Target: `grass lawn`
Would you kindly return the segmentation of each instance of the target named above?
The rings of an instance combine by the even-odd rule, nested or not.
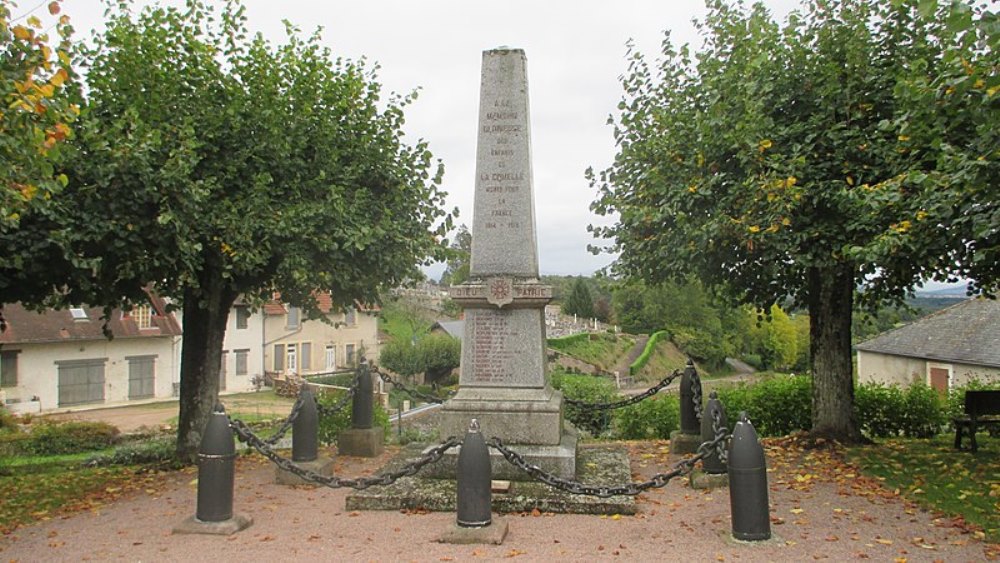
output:
[[[928,508],[952,515],[961,515],[966,521],[983,528],[986,541],[1000,542],[1000,438],[992,438],[986,433],[977,434],[980,449],[975,455],[968,451],[958,451],[953,448],[954,434],[943,434],[928,440],[903,438],[887,440],[875,445],[852,448],[848,451],[848,459],[857,465],[866,473],[882,481],[886,487],[898,490],[901,495]]]
[[[558,348],[561,352],[606,370],[611,370],[619,358],[628,352],[634,345],[634,340],[630,337],[623,335],[596,334],[594,339],[583,339],[570,342]]]
[[[636,375],[635,380],[653,383],[658,382],[676,369],[684,369],[688,358],[668,339],[662,339],[657,342],[652,354],[647,362]],[[705,376],[704,372],[699,372],[700,376]]]

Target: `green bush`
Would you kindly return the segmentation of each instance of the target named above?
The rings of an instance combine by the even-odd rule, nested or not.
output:
[[[318,439],[323,445],[330,445],[336,442],[337,437],[342,430],[349,428],[351,424],[352,402],[348,401],[344,408],[339,411],[328,416],[320,416],[319,420]],[[374,426],[381,427],[387,436],[390,426],[390,420],[387,412],[377,401],[374,405]],[[318,403],[329,408],[335,406],[343,396],[340,391],[336,393],[325,393],[318,396]]]
[[[556,338],[547,339],[547,346],[560,351],[564,351],[569,348],[578,343],[589,339],[589,333],[577,333],[577,334]]]
[[[658,342],[662,339],[669,338],[669,332],[661,330],[656,332],[651,335],[643,351],[637,359],[630,365],[629,370],[630,375],[634,375],[640,371],[648,362],[655,350]]]
[[[855,413],[862,432],[870,438],[877,438],[901,436],[917,438],[929,438],[938,434],[947,422],[947,414],[944,401],[937,391],[923,384],[915,384],[903,389],[899,386],[873,382],[868,382],[857,386],[855,394]]]
[[[8,431],[0,433],[0,457],[16,456],[21,455],[30,455],[30,449],[28,446],[31,440],[31,435],[25,432],[16,431]]]
[[[79,421],[81,422],[51,423],[45,423],[34,425],[30,433],[31,438],[25,445],[28,449],[27,453],[38,455],[52,455],[77,453],[103,449],[113,446],[118,441],[119,431],[115,426],[102,422]]]
[[[564,374],[552,379],[553,386],[562,391],[565,397],[589,403],[611,402],[620,398],[613,383],[609,380],[601,377],[584,375],[572,375]],[[578,428],[586,431],[595,436],[601,435],[609,430],[611,423],[611,417],[609,411],[589,411],[566,405],[566,415],[568,420]]]
[[[724,387],[718,391],[719,397],[724,406],[729,419],[735,421],[740,411],[746,411],[758,434],[762,436],[782,436],[798,430],[808,430],[811,426],[811,380],[808,376],[774,375],[753,384],[742,383],[732,387]]]
[[[965,415],[964,402],[965,392],[971,390],[1000,390],[1000,381],[988,382],[975,378],[963,385],[950,389],[947,398],[945,409],[945,416],[949,422],[954,418]]]
[[[668,439],[671,432],[679,429],[679,402],[676,396],[664,395],[647,399],[637,404],[615,411],[613,417],[614,436],[623,439]]]
[[[17,418],[4,407],[0,404],[0,433],[13,432],[18,430]]]
[[[164,436],[148,440],[126,444],[116,447],[111,453],[93,455],[83,463],[88,466],[131,465],[149,463],[171,462],[175,460],[176,441],[175,437],[168,437]]]

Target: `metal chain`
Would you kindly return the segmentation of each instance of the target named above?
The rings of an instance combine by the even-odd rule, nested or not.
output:
[[[445,399],[425,393],[407,386],[397,379],[386,373],[373,364],[370,369],[375,373],[385,382],[390,384],[395,388],[412,397],[426,402],[440,404],[444,402],[453,395],[449,394]]]
[[[710,451],[728,438],[724,428],[720,427],[714,439],[701,444],[693,457],[683,459],[673,465],[670,471],[658,474],[643,482],[632,482],[615,486],[601,485],[589,485],[563,478],[545,471],[536,465],[530,464],[518,453],[504,446],[500,438],[492,437],[487,444],[498,451],[510,463],[535,479],[552,487],[566,492],[603,498],[619,495],[636,496],[649,489],[665,487],[674,477],[685,475],[692,471],[696,463],[710,455]]]
[[[693,370],[692,379],[692,397],[694,404],[694,408],[696,419],[700,422],[702,418],[702,413],[703,409],[702,404],[702,387],[700,377],[697,372],[697,370]]]
[[[673,372],[658,383],[640,394],[626,399],[610,403],[591,403],[569,398],[564,398],[564,401],[569,405],[579,410],[586,411],[608,410],[621,408],[638,403],[645,399],[654,395],[667,386],[683,373],[679,370],[674,370]]]
[[[727,427],[723,426],[721,421],[722,415],[720,408],[713,411],[713,433],[717,439],[715,440],[716,444],[715,448],[718,458],[725,465],[728,461],[728,453],[727,442],[730,435]],[[723,440],[717,440],[721,435]]]
[[[320,403],[317,395],[316,402],[317,413],[321,417],[326,417],[334,415],[344,409],[347,404],[353,397],[359,386],[361,374],[360,370],[354,370],[355,375],[349,388],[347,388],[345,394],[337,403],[332,406],[328,407]]]
[[[346,487],[361,490],[374,486],[384,486],[392,484],[402,477],[415,475],[426,465],[439,461],[446,451],[462,444],[461,440],[456,437],[450,437],[444,442],[430,449],[424,454],[396,470],[370,477],[344,478],[333,476],[325,476],[301,467],[291,460],[283,457],[272,449],[266,442],[255,435],[243,421],[236,419],[230,419],[230,426],[240,441],[253,448],[273,462],[278,468],[291,473],[309,482],[332,488]]]
[[[280,425],[273,435],[262,441],[267,445],[272,446],[276,445],[292,427],[300,412],[303,404],[302,395],[300,394],[293,405],[289,415]]]

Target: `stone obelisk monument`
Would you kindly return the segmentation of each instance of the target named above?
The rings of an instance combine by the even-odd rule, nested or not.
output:
[[[470,277],[468,282],[450,288],[450,297],[466,311],[459,391],[442,409],[442,435],[464,435],[471,418],[477,418],[486,437],[497,436],[536,465],[565,477],[575,476],[577,435],[571,427],[563,428],[562,394],[551,387],[547,373],[544,307],[552,298],[552,287],[540,284],[534,211],[526,59],[523,50],[500,48],[483,53]],[[493,451],[494,477],[526,478]]]

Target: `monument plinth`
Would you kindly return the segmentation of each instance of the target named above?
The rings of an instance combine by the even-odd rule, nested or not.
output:
[[[450,296],[466,311],[459,390],[442,408],[442,436],[463,435],[471,418],[478,418],[486,437],[498,436],[536,465],[565,477],[575,476],[577,434],[563,425],[562,394],[551,387],[546,366],[544,307],[552,298],[552,288],[539,282],[539,275],[533,195],[526,60],[523,50],[501,48],[483,53],[472,244],[469,282],[450,288]],[[494,478],[526,478],[493,451]]]

